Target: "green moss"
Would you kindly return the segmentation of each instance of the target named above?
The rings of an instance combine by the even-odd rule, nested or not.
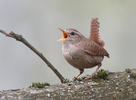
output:
[[[130,73],[131,73],[131,71],[128,67],[126,70],[125,68],[125,72]]]
[[[136,79],[136,73],[130,73],[130,77]]]
[[[50,86],[50,84],[46,82],[42,83],[38,82],[33,82],[31,86],[28,87],[30,88],[34,87],[35,88],[44,88],[46,86]]]
[[[102,69],[98,71],[96,75],[93,76],[93,79],[99,79],[108,80],[108,73],[104,70]]]
[[[84,79],[79,77],[80,78],[73,77],[75,78],[72,80],[77,81],[82,81]]]

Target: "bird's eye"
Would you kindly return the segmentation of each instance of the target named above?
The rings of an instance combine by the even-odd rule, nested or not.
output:
[[[75,35],[75,33],[73,32],[69,33],[72,35]]]

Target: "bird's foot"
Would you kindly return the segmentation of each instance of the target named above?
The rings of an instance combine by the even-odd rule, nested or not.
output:
[[[92,79],[94,77],[91,75],[87,75],[87,77],[86,75],[84,79],[87,80]]]
[[[85,78],[85,80],[92,79],[93,79],[93,76],[94,78],[97,74],[98,73],[93,73],[93,74],[85,76],[84,80]]]
[[[100,70],[99,71],[94,73],[91,75],[87,75],[85,79],[88,79],[86,80],[91,79],[104,79],[104,80],[108,79],[108,72],[102,69]]]

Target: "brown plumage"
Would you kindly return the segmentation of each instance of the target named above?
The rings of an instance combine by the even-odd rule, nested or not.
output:
[[[105,43],[104,42],[100,37],[99,32],[99,25],[98,18],[93,18],[90,25],[90,38],[89,36],[90,40],[92,40],[96,42],[96,43],[103,47],[104,47]]]
[[[110,57],[107,51],[103,48],[104,44],[104,41],[100,39],[99,32],[99,23],[97,18],[93,19],[92,19],[91,26],[90,37],[88,38],[84,37],[80,32],[76,30],[71,28],[65,30],[59,29],[61,30],[63,34],[63,38],[61,39],[63,43],[62,50],[62,52],[66,61],[74,67],[80,70],[80,73],[75,77],[78,77],[83,73],[85,68],[91,68],[97,66],[99,66],[98,67],[94,73],[95,75],[96,73],[102,64],[101,63],[103,60],[104,56]]]

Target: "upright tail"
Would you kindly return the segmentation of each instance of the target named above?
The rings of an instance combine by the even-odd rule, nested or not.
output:
[[[94,18],[91,20],[90,29],[90,35],[89,39],[94,41],[95,42],[99,45],[103,47],[104,47],[105,43],[104,42],[100,37],[99,32],[99,25],[98,18]]]

